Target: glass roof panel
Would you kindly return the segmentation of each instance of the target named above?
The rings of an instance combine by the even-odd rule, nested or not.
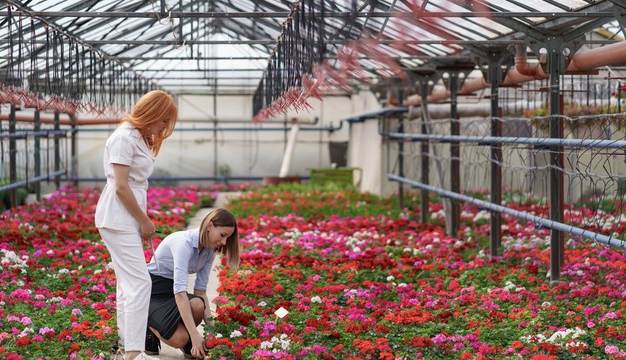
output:
[[[109,54],[123,57],[126,63],[142,70],[155,69],[171,69],[168,73],[144,72],[148,75],[163,78],[181,76],[176,70],[206,70],[189,76],[203,76],[208,73],[220,77],[242,77],[241,72],[211,71],[218,70],[265,68],[273,45],[197,45],[193,46],[149,45],[144,44],[126,45],[109,44],[97,46]],[[415,19],[376,18],[357,17],[354,25],[347,25],[350,19],[345,17],[326,17],[327,38],[336,40],[360,38],[363,28],[371,35],[378,35],[384,25],[383,39],[392,40],[401,38],[423,40],[465,39],[470,40],[496,39],[520,32],[513,27],[515,21],[527,26],[546,19],[539,17],[526,18],[524,23],[520,19],[497,17],[488,18],[468,17],[418,19],[417,14]],[[115,18],[64,18],[49,19],[84,40],[175,40],[178,35],[179,19]],[[192,39],[199,40],[275,40],[280,35],[285,18],[277,17],[251,18],[183,19],[183,32],[187,41]],[[596,5],[607,0],[430,0],[425,10],[432,12],[508,11],[523,12],[562,12],[568,9],[577,10]],[[30,8],[36,11],[94,11],[153,12],[160,11],[160,1],[130,0],[34,0],[28,3]],[[289,11],[297,0],[212,0],[207,2],[183,1],[183,11],[251,12],[256,11]],[[462,45],[414,44],[403,46],[380,45],[393,56],[409,57],[400,61],[407,66],[418,66],[426,61],[422,59],[410,59],[411,56],[444,56],[458,53],[463,49]],[[357,7],[363,11],[372,11],[371,4],[375,4],[375,11],[393,11],[410,11],[407,5],[420,3],[413,0],[380,0],[373,2],[369,0],[357,0]],[[325,1],[327,12],[347,12],[352,10],[352,0]],[[618,39],[624,38],[617,21],[603,26],[604,31]],[[219,57],[258,57],[264,60],[205,60],[191,59],[200,56]],[[180,11],[180,0],[166,0],[167,10]],[[0,56],[7,57],[8,45],[0,43]],[[0,38],[7,38],[7,27],[1,27]],[[370,60],[362,60],[363,65],[375,67],[376,63]],[[328,45],[330,55],[342,45]],[[36,33],[41,37],[45,30],[42,26],[36,26]],[[248,72],[250,77],[260,78],[263,72]],[[231,86],[243,81],[223,79]],[[587,20],[580,18],[579,25]],[[171,60],[160,58],[181,58]]]

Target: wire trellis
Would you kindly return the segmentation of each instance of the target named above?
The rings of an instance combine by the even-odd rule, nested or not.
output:
[[[529,209],[536,216],[549,220],[549,198],[550,192],[549,173],[554,167],[550,163],[550,147],[542,144],[541,139],[549,140],[549,127],[550,117],[521,118],[517,117],[505,117],[496,119],[502,126],[502,136],[519,139],[532,138],[540,141],[534,145],[503,143],[501,161],[491,159],[490,146],[479,142],[461,142],[461,152],[459,157],[450,157],[450,143],[430,140],[430,152],[422,153],[420,142],[405,143],[403,153],[405,160],[404,170],[406,179],[419,179],[421,175],[420,158],[427,158],[432,168],[438,163],[443,172],[431,171],[429,184],[444,189],[449,189],[451,160],[460,161],[460,174],[461,194],[474,197],[483,198],[490,193],[491,171],[492,164],[498,164],[502,170],[502,197],[503,205],[518,209],[522,207]],[[622,114],[602,114],[576,117],[559,116],[565,128],[563,139],[575,139],[609,141],[605,147],[591,146],[563,146],[561,153],[564,159],[563,166],[556,169],[564,175],[564,220],[566,224],[618,239],[626,239],[626,147],[608,145],[626,141],[626,117]],[[480,138],[490,136],[492,118],[474,117],[460,120],[461,134]],[[451,119],[429,120],[431,135],[449,135]],[[421,120],[405,122],[405,133],[420,134]],[[391,173],[398,167],[397,159],[392,165]]]

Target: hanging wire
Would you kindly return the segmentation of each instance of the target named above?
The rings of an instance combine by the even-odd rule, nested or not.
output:
[[[7,15],[3,23],[7,23],[8,53],[8,62],[5,68],[5,81],[2,85],[4,96],[9,98],[11,102],[16,104],[21,101],[30,104],[35,103],[40,110],[51,107],[55,110],[72,112],[79,111],[118,111],[126,107],[131,100],[143,95],[144,91],[156,88],[156,84],[136,73],[116,59],[96,48],[85,43],[43,18],[34,15],[20,4],[6,1]],[[29,17],[30,33],[25,33],[24,20]],[[37,55],[45,50],[44,61],[38,61]],[[45,30],[37,34],[36,27],[42,25]],[[103,76],[110,76],[110,83],[105,84]],[[43,48],[38,48],[37,44],[43,44]],[[100,73],[100,82],[98,85],[98,73]]]
[[[258,114],[261,110],[278,101],[289,102],[294,100],[295,94],[288,91],[302,86],[302,79],[305,74],[310,74],[315,64],[320,64],[325,58],[326,45],[324,41],[325,13],[325,1],[323,0],[319,3],[320,10],[318,19],[315,16],[316,0],[301,0],[294,4],[287,19],[282,25],[282,31],[270,56],[267,67],[253,97],[253,114]]]

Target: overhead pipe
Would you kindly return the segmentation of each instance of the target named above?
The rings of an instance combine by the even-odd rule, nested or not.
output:
[[[466,80],[463,85],[458,91],[458,95],[467,95],[486,88],[490,87],[490,84],[483,78],[478,78],[476,79]],[[509,70],[504,81],[502,82],[501,86],[513,85],[533,80],[536,78],[525,75],[514,69],[513,70]],[[433,92],[427,97],[428,103],[432,103],[444,100],[450,97],[450,91],[446,89],[433,90]],[[420,105],[421,100],[419,95],[411,95],[404,103],[405,106],[414,105]]]
[[[117,118],[101,118],[90,120],[78,120],[76,114],[72,113],[67,113],[69,119],[60,119],[60,125],[70,125],[75,124],[79,126],[96,125],[115,125],[120,123],[121,119]],[[30,115],[16,116],[17,122],[25,122],[30,123],[34,122],[34,114]],[[314,117],[312,121],[303,122],[296,118],[298,124],[311,125],[316,125],[319,121],[319,117]],[[250,120],[228,120],[222,121],[218,120],[218,123],[222,122],[225,123],[250,123]],[[41,117],[41,123],[48,124],[54,124],[54,119],[52,118]],[[272,121],[264,121],[263,124],[284,124],[285,120],[274,120]],[[8,121],[8,115],[0,115],[0,121]],[[179,123],[187,123],[192,121],[179,120]],[[293,122],[294,119],[292,119],[286,122]]]
[[[515,45],[515,70],[523,75],[532,77],[533,79],[542,80],[549,79],[549,75],[543,70],[542,63],[546,62],[542,55],[540,55],[540,62],[533,64],[529,64],[526,52],[526,45]]]
[[[573,72],[588,71],[600,67],[610,65],[615,65],[617,66],[626,64],[626,42],[622,41],[613,44],[607,45],[593,49],[589,49],[576,52],[567,69],[568,72]]]
[[[567,68],[566,73],[573,73],[589,71],[598,67],[609,65],[622,65],[626,64],[626,42],[621,42],[612,44],[593,49],[579,51],[574,55]],[[526,49],[526,45],[516,45],[515,62],[515,68],[508,71],[502,85],[513,85],[535,80],[542,80],[550,78],[541,67],[542,59],[536,64],[530,64],[527,62]],[[459,91],[459,95],[472,93],[489,87],[489,83],[487,83],[483,77],[479,79],[467,80]],[[443,100],[449,98],[450,92],[444,89],[439,89],[432,92],[428,97],[428,102],[434,102]],[[420,104],[420,95],[411,95],[404,103],[405,106]]]
[[[16,116],[16,121],[18,122],[22,122],[33,123],[34,121],[34,114],[31,116]],[[54,124],[54,118],[47,118],[42,116],[40,119],[41,123],[46,124]],[[72,125],[72,118],[70,115],[69,119],[61,119],[60,122],[61,125]],[[0,115],[0,121],[8,121],[10,116],[6,115]]]

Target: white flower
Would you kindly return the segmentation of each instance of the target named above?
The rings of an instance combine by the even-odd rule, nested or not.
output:
[[[485,219],[486,220],[490,219],[490,214],[491,213],[485,210],[481,210],[481,211],[477,213],[474,217],[472,221],[475,222]]]
[[[389,276],[385,279],[389,282],[394,280],[395,278],[396,277],[389,275],[391,276]]]
[[[242,333],[240,331],[236,330],[235,329],[232,333],[231,331],[230,338],[241,337],[242,335]]]
[[[264,307],[268,304],[264,301],[262,301],[258,303],[258,306],[263,307]]]
[[[320,303],[322,302],[320,297],[319,296],[315,296],[311,298],[311,302],[314,303]]]
[[[217,339],[221,338],[224,336],[220,333],[217,333],[215,336]]]
[[[354,247],[353,250],[354,253],[357,253],[361,251],[362,250],[358,247]]]

